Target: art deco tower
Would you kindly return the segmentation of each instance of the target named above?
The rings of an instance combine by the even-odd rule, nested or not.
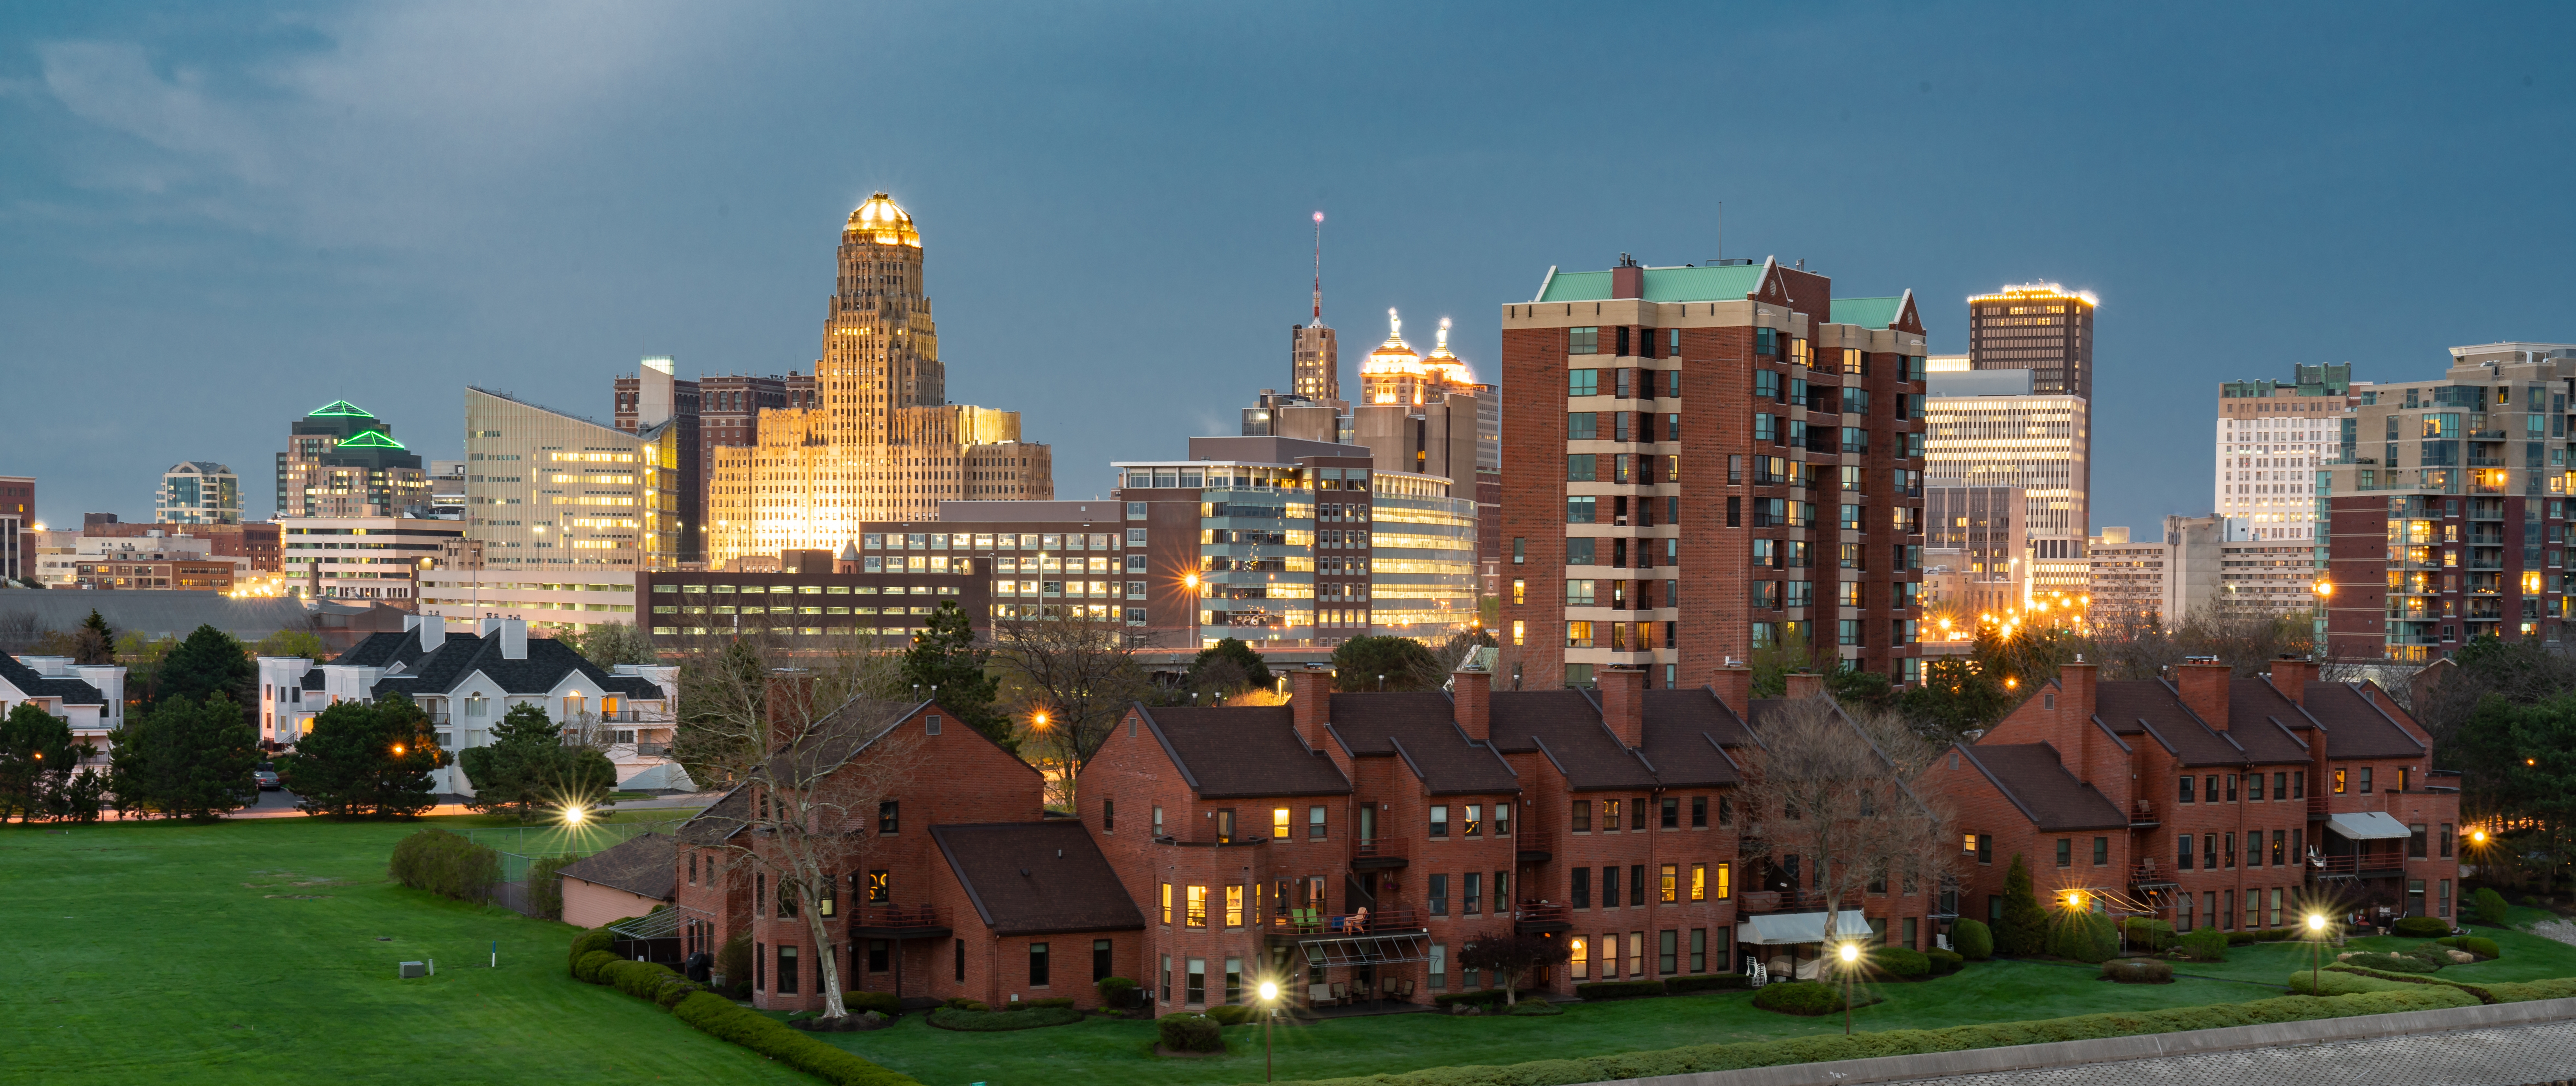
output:
[[[910,216],[881,191],[849,215],[838,250],[838,276],[817,371],[820,406],[833,439],[867,445],[886,444],[892,436],[894,411],[905,407],[944,405],[944,370],[938,358],[936,326],[924,288],[922,240]]]

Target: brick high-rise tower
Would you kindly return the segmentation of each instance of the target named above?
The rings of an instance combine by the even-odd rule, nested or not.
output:
[[[1833,299],[1828,277],[1767,262],[1672,268],[1619,267],[1602,272],[1552,273],[1533,302],[1505,306],[1502,335],[1504,581],[1500,636],[1506,679],[1526,689],[1589,684],[1603,665],[1645,666],[1655,686],[1700,687],[1713,669],[1769,651],[1911,679],[1919,673],[1916,631],[1922,544],[1922,382],[1925,334],[1912,297]]]

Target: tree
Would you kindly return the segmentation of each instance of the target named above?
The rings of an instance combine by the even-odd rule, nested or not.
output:
[[[659,653],[649,637],[637,625],[622,623],[598,623],[587,631],[568,635],[562,639],[581,656],[604,670],[612,670],[619,665],[653,665],[659,663]]]
[[[77,665],[111,665],[115,663],[117,636],[94,607],[80,626],[73,633],[70,654]]]
[[[934,699],[958,719],[1010,750],[1016,751],[1018,744],[1009,718],[994,708],[998,679],[988,672],[989,651],[978,646],[969,618],[953,601],[943,601],[930,617],[929,625],[915,636],[912,648],[902,657],[901,680],[915,689],[919,698]]]
[[[1996,952],[2010,956],[2029,956],[2039,954],[2047,943],[2047,917],[2036,897],[2030,872],[2023,856],[2016,852],[2006,875],[2002,916],[1994,931]]]
[[[991,660],[1003,683],[1002,700],[1025,725],[1019,753],[1048,776],[1051,802],[1069,809],[1076,800],[1075,783],[1079,768],[1100,748],[1128,705],[1152,695],[1153,683],[1133,657],[1123,624],[1116,620],[1070,617],[999,619],[993,628],[996,647]]]
[[[1397,636],[1370,635],[1351,638],[1335,648],[1331,659],[1336,673],[1335,688],[1346,691],[1413,691],[1438,689],[1448,678],[1430,649],[1417,639]]]
[[[1505,992],[1507,1005],[1516,1005],[1518,988],[1534,971],[1566,962],[1570,957],[1570,940],[1562,938],[1551,939],[1535,933],[1520,933],[1510,927],[1475,936],[1461,947],[1458,957],[1463,969],[1489,971]]]
[[[251,775],[260,759],[256,733],[243,711],[220,691],[199,699],[165,698],[111,734],[111,758],[107,786],[115,793],[120,809],[157,813],[165,817],[210,820],[256,799]]]
[[[256,656],[275,658],[300,657],[317,663],[325,661],[330,655],[322,640],[311,629],[281,629],[258,642],[254,651]]]
[[[812,946],[831,947],[836,940],[820,905],[826,897],[846,901],[839,875],[868,869],[882,803],[918,777],[922,737],[897,727],[914,703],[890,694],[891,658],[850,644],[790,655],[773,647],[737,641],[726,649],[736,655],[709,669],[687,725],[707,734],[709,747],[758,749],[767,755],[741,769],[739,787],[750,789],[737,827],[718,827],[709,836],[732,854],[770,888],[776,905],[805,920]],[[815,955],[826,1020],[846,1017],[837,954]]]
[[[493,743],[460,751],[457,757],[476,793],[467,806],[479,811],[509,810],[525,821],[542,808],[594,808],[606,805],[615,784],[615,766],[595,747],[567,744],[562,730],[539,706],[523,704],[511,707],[493,731]]]
[[[448,763],[426,715],[402,693],[393,693],[372,703],[347,701],[330,706],[314,718],[312,730],[300,738],[294,750],[277,761],[283,787],[303,797],[299,808],[310,814],[344,817],[416,815],[434,805],[430,772]]]
[[[167,654],[160,667],[154,692],[155,699],[201,700],[210,694],[223,693],[237,711],[244,705],[256,703],[257,670],[240,641],[210,625],[201,625]]]
[[[1842,903],[1863,891],[1932,892],[1958,854],[1948,807],[1940,795],[1918,792],[1908,785],[1930,767],[1939,749],[1917,736],[1900,718],[1885,714],[1850,714],[1826,698],[1809,698],[1779,708],[1760,726],[1761,766],[1740,793],[1754,847],[1784,860],[1803,856],[1827,917],[1825,934],[1829,942],[1847,934],[1836,931]]]
[[[1926,661],[1921,681],[1897,697],[1897,706],[1918,729],[1933,736],[1960,737],[1971,731],[1990,727],[2008,711],[2013,704],[1996,675],[1984,671],[1974,659],[1940,656]]]
[[[31,702],[20,702],[0,719],[0,824],[14,818],[33,822],[77,768],[78,758],[68,723]]]
[[[1184,681],[1189,690],[1209,692],[1222,696],[1235,694],[1247,689],[1272,687],[1277,682],[1265,660],[1244,641],[1226,636],[1194,657]]]
[[[1882,712],[1895,708],[1896,695],[1888,676],[1882,673],[1860,670],[1847,661],[1838,661],[1836,667],[1826,674],[1827,690],[1837,703],[1857,711]]]
[[[742,779],[771,746],[767,730],[735,727],[731,722],[736,715],[759,719],[767,694],[767,663],[761,641],[746,639],[732,639],[701,647],[680,662],[679,689],[670,754],[702,788],[723,788]],[[748,699],[749,704],[736,704],[737,699]]]

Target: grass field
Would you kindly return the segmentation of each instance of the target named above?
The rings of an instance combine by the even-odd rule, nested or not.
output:
[[[201,826],[0,827],[0,931],[12,937],[0,958],[0,1081],[48,1083],[523,1083],[651,1082],[808,1083],[813,1081],[687,1028],[644,1002],[566,977],[562,958],[573,928],[406,891],[384,880],[385,856],[414,826],[260,819]],[[1552,1017],[1387,1016],[1288,1026],[1274,1036],[1280,1077],[1320,1077],[1466,1063],[1498,1063],[1840,1031],[1841,1018],[1803,1019],[1752,1009],[1748,992],[1582,1005]],[[890,1030],[826,1038],[935,1086],[1237,1083],[1261,1078],[1260,1031],[1229,1028],[1229,1055],[1189,1061],[1151,1056],[1152,1023],[1102,1020],[1016,1033],[965,1034],[934,1030],[910,1015]],[[2110,985],[2085,968],[2030,962],[1984,962],[1940,981],[1879,986],[1886,1000],[1856,1012],[1860,1030],[1927,1027],[2265,999],[2307,958],[2304,945],[2232,947],[2229,962],[2180,966],[2206,976],[2161,986]],[[2440,976],[2466,981],[2576,976],[2576,948],[2503,930],[2504,960],[2445,969]],[[436,959],[436,978],[395,980],[398,961]],[[501,823],[480,817],[429,820],[452,830]],[[2353,941],[2360,950],[2404,945],[2392,939]],[[666,819],[667,812],[633,812],[619,818]],[[484,965],[496,940],[502,967]]]
[[[574,928],[407,891],[384,880],[392,844],[418,825],[321,823],[269,818],[200,826],[0,827],[0,973],[0,1081],[67,1085],[151,1082],[207,1084],[625,1083],[663,1081],[811,1084],[813,1080],[683,1026],[647,1003],[566,977],[563,954]],[[435,978],[397,981],[396,962],[435,958]],[[486,822],[463,818],[432,820],[452,828]],[[501,968],[486,965],[497,940]]]

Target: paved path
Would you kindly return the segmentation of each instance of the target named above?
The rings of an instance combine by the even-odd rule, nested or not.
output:
[[[676,814],[705,807],[718,798],[714,792],[666,796],[640,800],[620,800],[612,806],[611,811],[670,811]],[[236,819],[306,817],[296,806],[300,798],[283,790],[261,792],[259,804],[230,813],[226,817]],[[475,813],[460,803],[441,803],[422,813],[426,815],[462,815]]]
[[[2529,930],[2532,934],[2571,945],[2576,945],[2576,924],[2563,920],[2536,922]]]
[[[2401,1083],[2407,1086],[2520,1086],[2576,1078],[2576,1024],[2556,1022],[2224,1052],[2215,1052],[2059,1068],[1893,1081],[1931,1086],[2102,1086],[2152,1083],[2161,1086],[2347,1086],[2358,1083]]]

